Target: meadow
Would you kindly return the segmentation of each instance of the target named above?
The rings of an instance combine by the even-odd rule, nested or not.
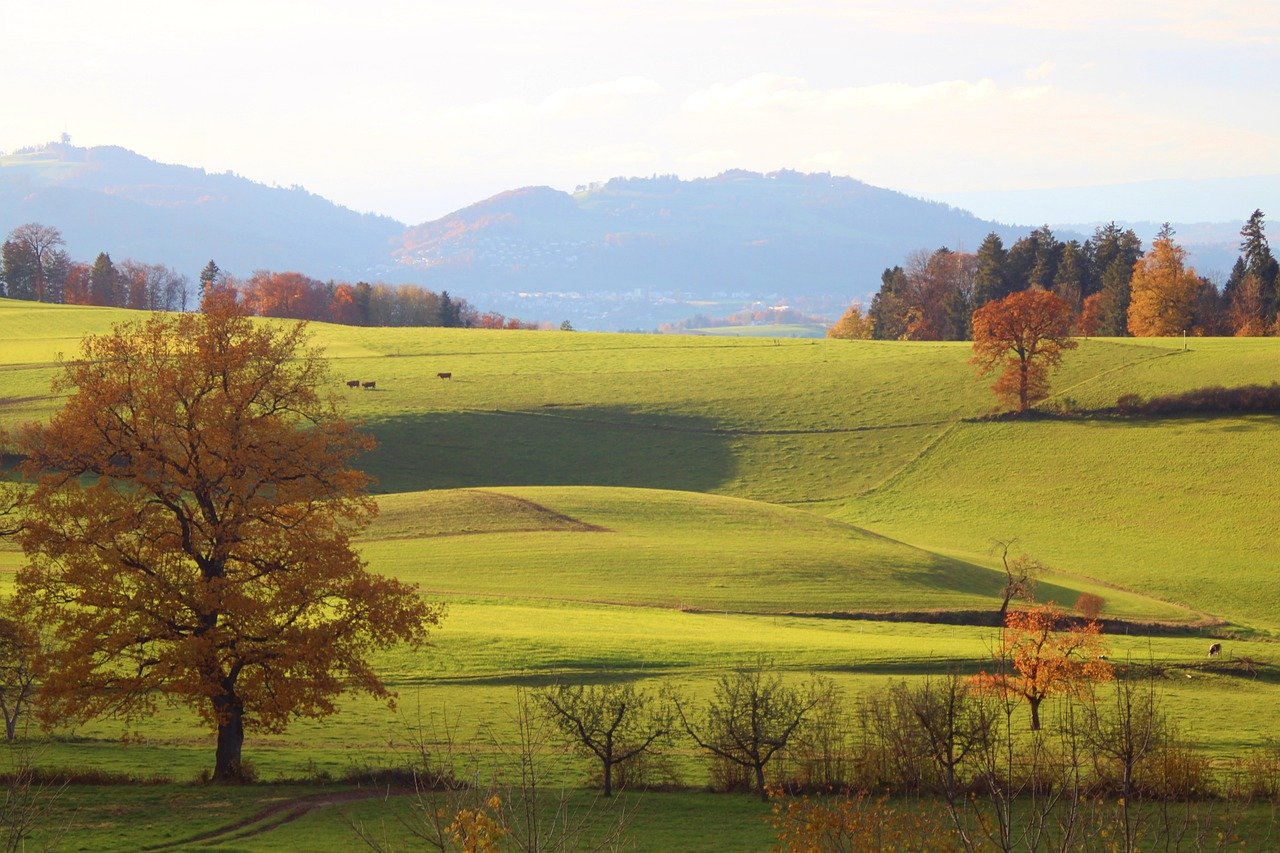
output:
[[[1280,663],[1280,583],[1276,532],[1279,418],[1269,415],[1149,419],[1054,416],[1018,421],[985,420],[996,408],[987,380],[974,376],[967,344],[432,329],[365,329],[313,324],[314,339],[332,361],[334,391],[380,442],[362,463],[375,477],[381,513],[358,543],[372,570],[412,581],[450,608],[429,649],[388,653],[377,663],[401,696],[398,708],[351,696],[333,718],[299,721],[281,735],[250,735],[245,750],[264,779],[292,779],[396,763],[419,713],[456,715],[468,741],[509,744],[513,687],[564,680],[633,679],[703,697],[722,670],[766,659],[795,679],[825,673],[853,697],[881,689],[887,680],[976,671],[990,657],[992,628],[870,619],[905,612],[996,610],[1003,578],[989,549],[994,539],[1010,539],[1051,566],[1038,595],[1070,606],[1083,591],[1104,597],[1104,616],[1125,620],[1131,633],[1109,636],[1113,659],[1159,662],[1169,709],[1203,751],[1221,760],[1261,743],[1271,733],[1279,690],[1267,667]],[[1056,400],[1082,410],[1107,407],[1124,393],[1152,394],[1280,379],[1280,340],[1191,340],[1083,340],[1053,379]],[[136,315],[124,311],[0,302],[0,426],[49,416],[60,402],[48,389],[60,357],[72,357],[81,337]],[[211,760],[211,738],[185,709],[167,709],[156,718],[131,724],[109,719],[38,741],[41,762],[190,781]],[[759,808],[733,798],[689,793],[650,795],[661,814],[690,812],[689,826],[752,821],[743,846],[768,844]],[[1265,672],[1254,679],[1202,667],[1209,634],[1225,636],[1226,658],[1259,661]],[[339,833],[339,809],[314,809],[278,831]],[[583,763],[556,750],[547,760],[557,783],[582,785]],[[256,800],[237,791],[220,796],[209,823],[251,811]],[[700,787],[706,773],[691,748],[676,758],[687,785]],[[187,797],[200,790],[181,785],[134,791],[127,797]],[[7,585],[22,555],[0,542],[0,571]],[[1182,635],[1150,635],[1146,621],[1181,627]],[[85,793],[85,826],[104,820]],[[376,799],[349,807],[365,817],[379,813]],[[377,381],[376,390],[347,390],[344,380]],[[268,831],[243,845],[285,843]]]

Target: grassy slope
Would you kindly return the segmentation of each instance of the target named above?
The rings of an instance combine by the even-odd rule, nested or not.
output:
[[[388,495],[379,500],[384,511],[364,538],[362,551],[378,570],[420,583],[424,589],[450,600],[499,597],[527,600],[556,600],[766,613],[989,608],[1000,586],[999,576],[988,568],[940,556],[807,512],[734,498],[679,492],[593,487],[544,487],[494,490],[451,490]],[[1124,596],[1091,586],[1112,598],[1112,613],[1182,619],[1192,615],[1140,596]],[[1061,586],[1046,580],[1044,591],[1060,600],[1073,599],[1081,589],[1066,578]]]
[[[854,692],[880,682],[886,674],[935,672],[984,658],[992,638],[982,629],[679,612],[676,605],[772,611],[975,605],[994,583],[977,568],[990,537],[1015,535],[1065,572],[1043,591],[1065,600],[1095,578],[1268,626],[1269,518],[1275,514],[1274,417],[1144,423],[956,423],[992,408],[986,381],[973,378],[965,345],[729,339],[441,330],[359,330],[317,325],[340,379],[377,380],[378,392],[342,392],[385,444],[368,462],[382,482],[384,513],[361,544],[374,567],[449,593],[451,614],[426,653],[391,652],[380,663],[407,699],[426,686],[432,701],[467,710],[468,719],[503,719],[512,681],[561,673],[661,673],[701,691],[715,669],[767,655],[791,668],[832,671]],[[1151,392],[1276,378],[1277,341],[1193,341],[1187,354],[1174,342],[1090,341],[1070,356],[1055,384],[1077,400],[1103,406],[1125,391]],[[68,353],[81,330],[98,331],[131,313],[0,302],[0,424],[46,415],[56,403],[46,389],[58,351]],[[335,721],[301,721],[280,737],[254,736],[249,748],[266,773],[299,773],[310,762],[340,770],[356,755],[385,754],[391,717],[376,701],[354,698]],[[122,769],[167,768],[182,778],[208,762],[209,740],[184,710],[147,722],[145,738],[121,745],[119,722],[104,721],[77,732],[88,740],[50,745],[50,761]],[[1172,705],[1193,736],[1219,751],[1232,751],[1267,734],[1275,687],[1216,676],[1174,681]],[[1190,664],[1203,656],[1200,639],[1114,639],[1120,653]],[[1133,593],[1103,591],[1113,613],[1177,619],[1179,610]],[[1229,654],[1275,659],[1270,643],[1231,643]],[[1238,577],[1249,590],[1236,596],[1204,581]],[[935,550],[929,553],[869,535],[848,522]],[[484,491],[416,492],[437,487],[483,487]],[[17,565],[19,554],[0,552],[0,568]],[[804,512],[734,498],[790,503]]]
[[[378,391],[341,391],[383,444],[366,462],[387,493],[442,487],[578,485],[643,487],[730,495],[812,508],[907,541],[990,565],[984,550],[991,539],[1013,535],[1068,575],[1091,578],[1241,621],[1275,626],[1275,588],[1264,566],[1277,555],[1264,523],[1277,503],[1264,487],[1275,478],[1275,418],[1185,419],[1138,424],[1088,423],[956,424],[993,408],[986,380],[973,377],[965,344],[734,339],[460,330],[353,329],[316,324],[316,336],[334,360],[337,377],[378,381]],[[1106,405],[1123,391],[1155,392],[1276,378],[1280,341],[1192,341],[1189,353],[1176,341],[1085,341],[1054,379],[1060,393],[1089,405]],[[0,424],[48,412],[55,403],[46,390],[57,352],[67,353],[79,330],[97,331],[130,312],[38,306],[1,301]],[[1235,577],[1259,594],[1242,596],[1205,580]],[[740,560],[754,559],[754,544],[743,542]],[[971,594],[977,589],[967,580],[951,585]],[[439,369],[453,372],[451,382],[434,378]]]

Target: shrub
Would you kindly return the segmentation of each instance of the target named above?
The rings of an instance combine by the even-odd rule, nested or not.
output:
[[[1104,605],[1105,601],[1102,597],[1091,593],[1082,593],[1076,600],[1074,609],[1085,619],[1091,621],[1095,621],[1100,615]]]
[[[1252,750],[1234,760],[1230,769],[1227,793],[1231,799],[1280,801],[1280,744],[1271,740],[1265,746]]]
[[[879,850],[905,850],[940,851],[961,849],[956,831],[942,823],[933,811],[891,804],[886,795],[872,800],[864,790],[853,795],[822,798],[775,799],[770,820],[778,834],[778,843],[774,849],[794,853],[806,853],[810,851]],[[778,791],[771,791],[771,796],[778,797]]]

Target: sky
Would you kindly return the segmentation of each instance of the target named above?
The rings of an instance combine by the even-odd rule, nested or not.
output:
[[[77,145],[119,145],[160,161],[233,172],[265,183],[302,186],[352,208],[421,223],[506,189],[537,184],[566,189],[620,175],[676,174],[689,179],[733,168],[830,172],[930,198],[979,200],[998,219],[1002,195],[1028,202],[1027,190],[1186,179],[1238,178],[1280,174],[1280,3],[1275,0],[1126,2],[1113,0],[823,2],[819,0],[557,0],[347,1],[178,3],[84,0],[5,0],[2,16],[0,152],[47,142],[66,132]]]

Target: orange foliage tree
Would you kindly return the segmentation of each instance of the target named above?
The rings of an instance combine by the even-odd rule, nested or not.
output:
[[[1077,332],[1086,338],[1096,335],[1101,325],[1101,314],[1103,305],[1104,295],[1100,292],[1088,296],[1083,300],[1081,310],[1076,322]]]
[[[827,329],[826,338],[855,340],[864,339],[872,338],[873,324],[871,317],[863,312],[859,303],[853,303],[844,313],[837,322]]]
[[[20,438],[24,475],[35,484],[25,501],[25,523],[17,535],[29,560],[18,576],[19,590],[56,634],[42,690],[41,711],[53,718],[87,719],[113,712],[129,718],[150,712],[163,695],[190,705],[217,733],[215,780],[240,778],[245,729],[281,732],[291,718],[330,715],[336,695],[350,687],[389,699],[388,691],[368,662],[370,652],[404,641],[419,645],[442,612],[422,600],[412,585],[370,574],[350,542],[377,509],[365,492],[369,478],[350,463],[373,443],[336,409],[325,363],[310,345],[303,325],[255,325],[236,311],[231,296],[206,293],[204,314],[155,315],[85,340],[82,360],[67,363],[54,386],[70,398],[48,425],[29,427]]]
[[[972,678],[977,688],[1025,699],[1030,706],[1032,731],[1041,728],[1039,710],[1043,701],[1054,694],[1087,693],[1092,684],[1109,680],[1113,675],[1112,667],[1106,660],[1100,625],[1095,621],[1065,626],[1062,611],[1051,603],[1028,610],[1008,612],[1000,643],[993,656],[1003,664],[1003,670],[994,674],[982,672]]]
[[[1166,225],[1154,241],[1150,250],[1135,264],[1131,280],[1131,299],[1127,314],[1128,330],[1135,336],[1173,336],[1189,330],[1200,289],[1204,285],[1193,269],[1184,268],[1186,251],[1173,241],[1171,229]]]
[[[1003,402],[1017,402],[1020,412],[1027,411],[1031,403],[1047,396],[1049,368],[1059,365],[1064,350],[1076,348],[1077,343],[1069,337],[1071,317],[1070,307],[1066,301],[1050,292],[1032,289],[1015,293],[997,301],[990,302],[973,313],[973,356],[971,360],[983,375],[1002,365],[1003,369],[992,389]]]

